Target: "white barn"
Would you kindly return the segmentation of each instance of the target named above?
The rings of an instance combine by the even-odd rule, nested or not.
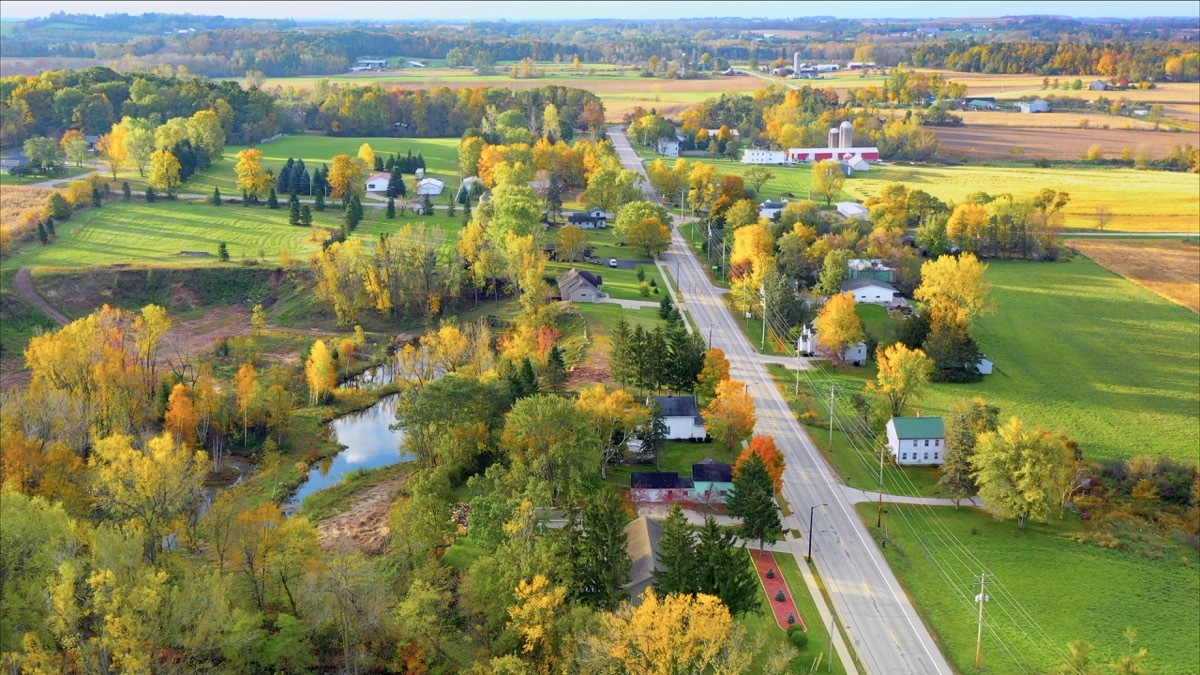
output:
[[[391,176],[389,173],[378,173],[368,178],[366,182],[366,190],[369,192],[386,192]]]
[[[859,277],[845,280],[840,287],[843,293],[848,292],[852,293],[856,304],[888,304],[894,301],[897,293],[895,287],[888,283],[867,277]]]
[[[849,218],[856,218],[867,219],[869,216],[869,210],[861,204],[854,202],[838,202],[836,205],[838,213],[844,217]]]
[[[899,465],[940,465],[944,463],[945,443],[944,423],[941,417],[894,417],[886,424],[888,448]]]
[[[743,150],[741,161],[744,164],[779,165],[787,163],[787,152],[782,150],[767,150],[748,148]]]
[[[656,399],[663,412],[664,421],[668,430],[665,440],[703,440],[707,435],[704,418],[700,415],[695,396],[658,396]]]
[[[417,182],[417,195],[422,196],[426,195],[433,196],[437,196],[441,194],[444,188],[444,181],[436,178],[423,178]]]

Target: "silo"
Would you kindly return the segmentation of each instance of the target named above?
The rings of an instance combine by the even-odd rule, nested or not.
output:
[[[849,121],[843,121],[840,126],[840,148],[848,148],[853,147],[853,124]]]
[[[799,77],[801,64],[800,58],[800,54],[798,51],[793,54],[793,73],[795,77]]]
[[[839,129],[836,127],[829,129],[827,147],[832,149],[839,147]]]

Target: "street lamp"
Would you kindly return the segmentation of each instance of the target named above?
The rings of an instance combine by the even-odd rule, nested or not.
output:
[[[813,534],[813,515],[815,510],[818,506],[822,507],[827,506],[826,502],[821,504],[810,507],[809,535],[808,548],[808,552],[806,556],[806,561],[811,562],[811,557]]]

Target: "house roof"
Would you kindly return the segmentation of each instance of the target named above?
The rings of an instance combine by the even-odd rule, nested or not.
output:
[[[597,209],[590,212],[572,213],[568,214],[568,222],[590,222],[594,220],[600,219],[604,220],[608,217],[606,213],[602,212],[596,213]]]
[[[890,284],[872,278],[864,277],[860,277],[852,279],[848,279],[841,284],[841,289],[843,292],[855,290],[868,287],[877,287],[894,292],[896,292],[895,287]]]
[[[656,399],[663,412],[663,417],[690,417],[695,418],[699,416],[699,411],[697,406],[696,397],[690,396],[658,396]]]
[[[891,422],[896,432],[897,437],[902,440],[911,439],[921,439],[944,438],[945,434],[943,421],[941,417],[893,417]]]
[[[602,277],[591,272],[587,271],[583,271],[572,268],[559,277],[558,281],[558,285],[564,299],[576,290],[590,286],[593,291],[598,290],[602,283]]]
[[[630,476],[630,487],[636,489],[686,489],[694,486],[693,479],[685,476],[679,476],[677,472],[632,472]]]
[[[436,185],[440,190],[444,185],[444,181],[440,179],[436,178],[424,178],[418,181],[418,186],[431,185]]]
[[[387,173],[378,173],[371,176],[367,179],[367,183],[371,183],[380,180],[390,180],[391,174]]]
[[[785,200],[781,201],[772,201],[768,200],[761,203],[761,208],[766,209],[781,209],[785,207],[789,203]]]
[[[732,466],[726,463],[718,461],[709,457],[698,463],[692,465],[692,481],[725,482],[732,482]]]
[[[627,539],[627,550],[631,563],[628,582],[624,587],[629,588],[652,579],[655,571],[663,569],[658,557],[662,528],[660,519],[643,516],[631,522],[624,528]]]

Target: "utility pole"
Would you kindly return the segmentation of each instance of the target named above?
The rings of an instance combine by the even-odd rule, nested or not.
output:
[[[877,521],[877,528],[882,528],[883,503],[884,481],[884,457],[885,453],[883,449],[880,449],[879,488],[879,495]]]
[[[981,573],[980,586],[980,592],[976,597],[979,607],[978,612],[977,645],[975,663],[975,668],[977,671],[981,669],[982,657],[982,640],[984,603],[989,599],[986,593],[986,573]]]
[[[831,454],[833,450],[832,442],[833,444],[833,430],[835,410],[835,392],[836,386],[831,383],[830,394],[830,398],[829,413],[830,417],[829,428],[829,438],[828,447]]]
[[[765,342],[767,330],[767,297],[765,291],[765,284],[760,287],[760,292],[762,296],[763,307],[762,318],[763,323],[762,340],[760,349],[765,352]]]

